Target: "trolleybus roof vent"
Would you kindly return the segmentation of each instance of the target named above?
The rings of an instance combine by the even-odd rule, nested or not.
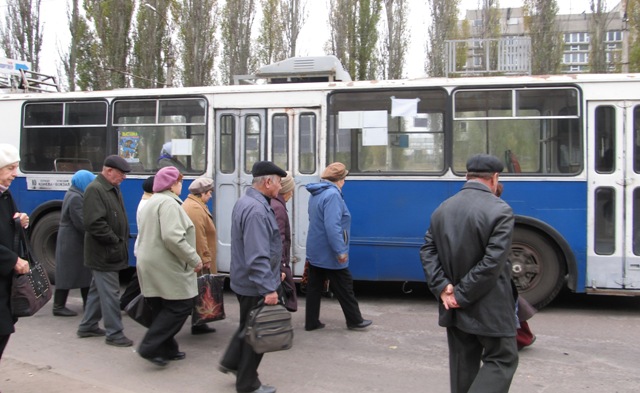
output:
[[[251,80],[260,79],[265,79],[269,84],[284,83],[328,82],[337,81],[349,82],[352,80],[348,72],[346,72],[337,57],[331,56],[309,57],[295,57],[261,67],[253,76],[235,76],[234,80],[236,84],[247,83],[251,83]]]

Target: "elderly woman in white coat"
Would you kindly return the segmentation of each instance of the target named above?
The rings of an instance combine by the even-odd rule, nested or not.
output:
[[[197,295],[197,273],[203,266],[196,250],[196,235],[194,225],[181,206],[182,202],[179,197],[182,189],[182,176],[176,167],[166,167],[159,170],[155,176],[153,188],[154,193],[142,210],[139,226],[139,240],[137,258],[137,271],[142,293],[152,309],[153,321],[141,343],[138,350],[140,356],[158,366],[166,366],[169,360],[180,360],[185,358],[185,353],[179,351],[179,346],[174,337],[180,330],[192,311],[194,299]]]

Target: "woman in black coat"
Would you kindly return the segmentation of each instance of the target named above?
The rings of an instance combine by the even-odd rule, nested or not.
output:
[[[84,306],[86,301],[92,277],[91,270],[84,266],[84,237],[85,233],[83,215],[83,194],[87,186],[95,179],[96,175],[86,170],[80,170],[73,175],[70,188],[65,195],[63,202],[56,248],[56,289],[54,294],[53,315],[66,317],[77,316],[76,312],[66,307],[66,301],[70,289],[80,288]]]
[[[14,325],[16,320],[11,313],[10,304],[10,297],[13,274],[26,274],[29,270],[29,265],[27,261],[21,258],[14,249],[14,241],[15,229],[14,220],[19,217],[21,225],[26,228],[29,222],[28,216],[24,213],[19,213],[11,194],[8,189],[13,180],[17,175],[19,156],[16,148],[7,144],[0,144],[0,359],[11,335],[15,330]]]

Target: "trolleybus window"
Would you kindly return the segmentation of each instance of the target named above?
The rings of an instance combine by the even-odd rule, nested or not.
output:
[[[113,123],[117,131],[119,154],[130,162],[134,172],[155,172],[159,167],[159,161],[161,157],[171,156],[173,160],[177,160],[176,166],[183,166],[187,173],[203,173],[206,166],[206,101],[201,98],[179,98],[174,99],[130,99],[114,101]]]
[[[299,172],[303,174],[313,174],[316,169],[316,115],[313,113],[304,113],[300,115],[299,126],[299,142],[300,146],[299,151]]]
[[[254,163],[261,160],[260,154],[261,150],[260,142],[261,120],[260,116],[256,115],[247,115],[245,118],[245,173],[250,173]]]
[[[444,171],[444,116],[448,94],[443,90],[379,90],[377,91],[357,91],[332,93],[329,98],[329,112],[328,149],[329,161],[339,161],[346,164],[351,173],[423,173],[427,172],[440,173]],[[395,112],[393,106],[400,102],[395,100],[404,100],[408,109]]]
[[[578,113],[579,105],[578,91],[574,88],[534,88],[526,89],[459,90],[454,93],[453,151],[453,169],[457,172],[464,172],[466,161],[470,155],[481,151],[504,159],[506,173],[539,174],[547,174],[578,173],[582,166],[582,140]]]
[[[100,170],[104,156],[104,149],[107,144],[107,103],[103,101],[84,101],[82,102],[37,102],[25,103],[23,111],[23,126],[20,146],[22,159],[20,163],[21,169],[26,172],[74,172],[80,169],[96,171]]]
[[[223,115],[220,119],[220,171],[223,173],[233,173],[235,170],[235,117],[231,115]]]
[[[289,125],[288,116],[285,114],[277,114],[272,117],[272,136],[273,140],[272,147],[272,156],[273,162],[281,168],[289,169],[288,160],[288,148],[289,144],[288,137]]]

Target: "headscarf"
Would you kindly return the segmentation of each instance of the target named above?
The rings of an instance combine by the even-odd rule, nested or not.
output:
[[[83,192],[85,191],[87,186],[96,178],[96,175],[91,172],[87,170],[79,170],[72,176],[71,180],[71,184],[79,189]]]

